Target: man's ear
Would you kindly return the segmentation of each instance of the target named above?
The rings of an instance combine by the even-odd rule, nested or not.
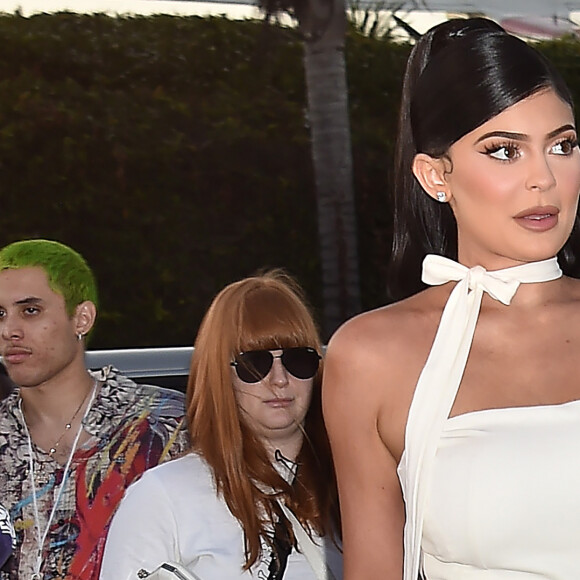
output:
[[[77,305],[73,316],[75,327],[75,332],[78,336],[79,334],[84,336],[88,334],[94,325],[96,318],[96,305],[91,301],[87,300]]]
[[[423,153],[419,153],[414,158],[412,166],[413,173],[426,193],[438,202],[449,202],[451,198],[451,193],[446,178],[447,169],[445,159],[435,158]]]

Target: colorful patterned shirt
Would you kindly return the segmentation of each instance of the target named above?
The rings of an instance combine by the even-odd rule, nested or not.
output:
[[[8,511],[0,504],[0,567],[2,567],[11,555],[14,548],[15,539],[15,535]]]
[[[147,469],[182,454],[189,446],[184,416],[184,397],[182,393],[158,387],[137,384],[109,366],[93,375],[103,382],[83,422],[84,429],[92,436],[88,442],[76,451],[44,545],[41,578],[45,580],[60,578],[71,580],[98,580],[106,536],[111,518],[127,487]],[[20,398],[17,390],[0,403],[0,497],[9,511],[16,533],[16,550],[0,574],[0,580],[22,580],[30,578],[37,562],[38,538],[29,465],[28,437],[19,406]],[[32,443],[35,485],[40,528],[44,532],[66,469]]]

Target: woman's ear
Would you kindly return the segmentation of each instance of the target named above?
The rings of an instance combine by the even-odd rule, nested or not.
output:
[[[77,335],[81,335],[83,336],[87,335],[93,326],[96,318],[96,305],[91,301],[87,300],[76,306],[74,316],[75,330]]]
[[[451,193],[445,177],[447,170],[445,160],[438,158],[434,158],[424,153],[420,153],[415,156],[412,166],[412,171],[422,187],[428,195],[437,201],[442,202],[449,202],[451,198]]]

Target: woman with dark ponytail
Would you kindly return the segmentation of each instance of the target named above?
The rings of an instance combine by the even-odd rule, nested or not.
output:
[[[417,43],[409,58],[403,88],[396,165],[394,241],[389,287],[399,302],[356,317],[344,325],[330,341],[325,362],[323,404],[337,472],[343,527],[344,579],[416,580],[419,574],[428,580],[572,580],[578,577],[577,555],[580,542],[580,460],[573,442],[580,436],[580,282],[570,277],[576,271],[576,227],[580,177],[580,160],[572,96],[557,70],[536,50],[485,18],[451,20],[429,30]]]

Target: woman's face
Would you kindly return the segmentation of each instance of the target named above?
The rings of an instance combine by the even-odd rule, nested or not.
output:
[[[232,380],[237,403],[245,422],[269,447],[282,449],[293,442],[302,441],[301,429],[310,404],[314,378],[301,379],[294,376],[286,369],[279,357],[284,352],[280,349],[269,351],[274,357],[270,371],[262,380],[253,383],[245,382],[239,378],[234,367],[232,367]]]
[[[449,154],[450,164],[444,178],[446,183],[449,202],[457,221],[459,256],[460,261],[467,266],[480,264],[489,269],[498,269],[521,263],[546,259],[554,256],[562,247],[569,236],[575,220],[580,186],[580,158],[573,114],[569,106],[551,90],[545,90],[518,102],[465,136],[450,147]]]

